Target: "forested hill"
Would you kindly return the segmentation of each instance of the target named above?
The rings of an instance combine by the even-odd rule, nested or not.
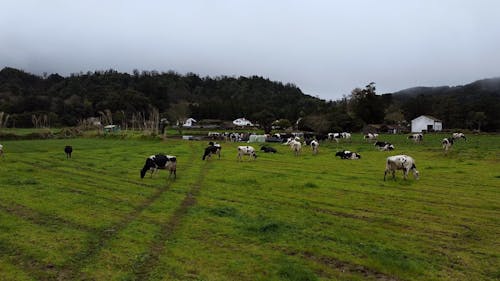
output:
[[[75,74],[65,78],[57,74],[40,77],[12,68],[5,68],[0,71],[0,112],[9,113],[16,122],[16,126],[31,126],[32,112],[48,112],[55,125],[75,125],[79,119],[91,116],[99,116],[98,111],[108,110],[112,112],[123,111],[127,116],[137,112],[149,112],[153,107],[158,109],[162,115],[172,120],[182,117],[193,117],[197,119],[212,119],[231,120],[240,117],[254,118],[264,114],[296,121],[300,114],[305,115],[321,110],[325,102],[317,98],[303,94],[295,85],[276,82],[257,76],[236,78],[232,77],[201,77],[192,73],[181,75],[174,72],[160,73],[153,71],[136,71],[132,74],[122,73],[112,70]]]
[[[406,116],[410,117],[425,114],[432,115],[444,121],[448,128],[474,128],[478,125],[482,125],[483,129],[491,131],[500,129],[500,78],[495,78],[479,80],[462,86],[420,87],[411,88],[392,93],[392,99],[394,103],[400,104]]]
[[[472,95],[483,94],[500,95],[500,77],[496,78],[486,79],[476,81],[462,86],[458,86],[452,87],[448,86],[430,87],[417,87],[401,90],[397,92],[392,93],[395,98],[401,99],[405,99],[412,98],[418,95],[449,95],[453,96],[458,95],[458,96],[472,94]]]
[[[289,125],[300,118],[302,129],[320,132],[339,131],[359,131],[366,124],[403,124],[422,114],[431,115],[442,120],[445,128],[462,128],[500,131],[500,78],[480,80],[463,86],[451,87],[417,87],[390,94],[378,95],[375,90],[375,84],[371,83],[363,88],[353,85],[353,91],[338,101],[327,101],[305,94],[293,84],[285,84],[257,76],[245,77],[201,77],[193,73],[183,75],[173,72],[135,71],[131,74],[108,70],[75,74],[65,77],[55,74],[39,76],[9,67],[0,70],[0,127],[32,127],[34,118],[43,118],[53,126],[74,126],[82,119],[98,116],[103,112],[112,113],[114,123],[128,124],[133,117],[140,113],[145,118],[156,108],[162,116],[173,122],[184,118],[230,120],[243,116],[269,128],[273,120],[282,119]]]

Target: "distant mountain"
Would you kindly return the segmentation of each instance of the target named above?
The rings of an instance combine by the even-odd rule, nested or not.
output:
[[[418,95],[459,95],[467,93],[468,94],[472,93],[475,94],[483,93],[487,93],[495,95],[500,95],[500,77],[492,78],[480,80],[465,85],[452,87],[448,86],[428,87],[414,87],[402,90],[392,93],[393,98],[400,99],[405,99],[414,97]]]
[[[392,102],[400,104],[407,120],[410,120],[422,114],[427,114],[443,120],[446,128],[468,128],[473,129],[481,127],[482,130],[497,131],[500,129],[500,77],[480,80],[462,86],[418,87],[411,88],[392,93]]]

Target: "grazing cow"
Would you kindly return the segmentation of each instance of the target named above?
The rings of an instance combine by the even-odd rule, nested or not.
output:
[[[445,152],[446,152],[453,146],[454,140],[451,136],[450,138],[444,138],[442,141],[442,146]]]
[[[292,151],[294,151],[295,156],[298,156],[300,153],[302,146],[300,142],[297,137],[293,138],[289,138],[285,144],[285,145],[289,145]]]
[[[274,148],[269,146],[262,146],[261,149],[261,151],[264,151],[266,153],[275,153],[278,151]]]
[[[241,141],[241,137],[243,137],[238,133],[230,133],[229,136],[230,141],[232,142],[236,142]]]
[[[465,134],[461,133],[453,133],[452,135],[452,139],[455,140],[462,138],[466,141],[467,140]]]
[[[344,139],[349,139],[350,141],[351,137],[351,134],[347,132],[342,132],[341,134]]]
[[[331,140],[336,140],[334,141],[339,142],[339,140],[343,138],[343,137],[342,133],[328,133],[328,139]]]
[[[412,171],[415,179],[419,180],[419,173],[416,169],[415,161],[412,157],[405,155],[398,155],[394,156],[391,156],[387,158],[386,164],[386,168],[384,174],[384,182],[386,179],[386,175],[391,172],[394,180],[395,178],[395,174],[396,170],[403,170],[404,175],[404,179],[406,180],[410,171]]]
[[[384,151],[388,151],[393,150],[395,149],[394,145],[391,144],[387,142],[382,141],[378,141],[374,144],[379,150]]]
[[[416,143],[417,141],[417,143],[422,141],[423,139],[423,134],[419,133],[415,133],[417,134],[413,134],[409,136],[408,135],[408,139],[413,139]]]
[[[215,143],[211,141],[210,143],[209,141],[209,146],[205,148],[204,154],[202,158],[202,160],[205,160],[208,156],[210,159],[212,154],[217,154],[219,159],[220,159],[221,145],[217,143]]]
[[[317,154],[319,150],[319,142],[317,140],[313,139],[310,143],[310,144],[313,154]]]
[[[173,174],[176,179],[176,164],[177,166],[176,156],[157,154],[158,155],[153,155],[147,158],[145,164],[140,173],[141,179],[143,178],[148,170],[151,171],[151,178],[155,172],[159,169],[169,169],[169,179]]]
[[[3,156],[3,152],[4,153],[3,149],[3,145],[0,144],[0,156],[4,157]]]
[[[377,139],[379,135],[376,133],[369,133],[365,135],[364,134],[364,139],[369,140],[377,140]]]
[[[66,153],[67,159],[72,157],[71,156],[73,150],[72,146],[65,146],[64,151]]]
[[[238,146],[238,152],[237,159],[241,161],[243,155],[248,155],[250,160],[251,157],[252,158],[255,160],[257,157],[257,155],[254,148],[251,146]]]
[[[337,156],[341,158],[342,159],[360,159],[361,157],[361,155],[355,152],[350,152],[352,151],[343,150],[345,151],[341,151],[337,152],[335,156]]]

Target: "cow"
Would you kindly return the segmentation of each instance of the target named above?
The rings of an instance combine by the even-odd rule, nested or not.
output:
[[[66,146],[65,145],[64,151],[66,155],[67,159],[72,157],[71,156],[73,150],[72,146],[68,146],[70,145]]]
[[[176,156],[167,155],[161,154],[156,154],[158,155],[153,155],[147,158],[144,166],[140,172],[141,179],[144,178],[147,171],[151,171],[151,178],[155,172],[159,169],[165,169],[169,170],[169,179],[173,174],[176,179],[176,164],[177,166]]]
[[[328,133],[328,139],[331,140],[336,140],[334,141],[339,142],[339,140],[343,138],[343,137],[342,133]]]
[[[350,152],[352,151],[343,150],[345,151],[339,151],[334,155],[340,157],[342,159],[361,159],[361,155],[355,152]]]
[[[257,157],[257,155],[254,148],[251,146],[238,146],[237,151],[238,149],[237,159],[240,161],[242,161],[242,156],[244,155],[248,155],[250,160],[250,158],[253,158],[255,160]]]
[[[262,146],[260,150],[265,152],[266,153],[275,153],[278,151],[274,148],[269,146],[264,145],[266,146]]]
[[[442,146],[445,152],[446,152],[453,146],[454,140],[451,136],[450,138],[444,138],[441,143],[442,143]]]
[[[341,134],[344,139],[348,139],[351,140],[351,133],[346,132],[342,132]]]
[[[417,143],[422,141],[423,139],[423,134],[419,133],[415,133],[417,134],[413,134],[409,136],[408,135],[408,139],[411,139]]]
[[[285,144],[285,145],[289,145],[292,151],[294,152],[295,156],[298,156],[300,153],[302,146],[300,142],[299,140],[298,142],[298,137],[294,137],[296,138],[289,138]]]
[[[369,140],[377,140],[377,139],[379,135],[376,133],[369,133],[365,135],[364,134],[364,139]]]
[[[205,160],[207,156],[210,159],[212,154],[217,154],[219,159],[220,159],[221,145],[212,141],[208,143],[209,145],[209,146],[205,148],[204,154],[202,158],[202,160]]]
[[[412,157],[405,155],[398,155],[394,156],[387,157],[386,164],[386,168],[384,174],[384,182],[386,179],[386,175],[391,172],[393,178],[395,181],[395,174],[396,170],[403,170],[404,178],[406,180],[410,171],[412,171],[415,179],[419,180],[419,173],[416,169],[415,161]]]
[[[0,156],[2,156],[3,158],[4,154],[3,156],[4,152],[3,149],[3,145],[0,144]]]
[[[384,151],[388,151],[393,150],[395,149],[394,145],[393,145],[390,143],[382,141],[378,141],[374,144],[379,150]]]
[[[317,140],[313,139],[310,143],[310,144],[313,154],[317,154],[319,150],[319,142]]]
[[[460,132],[461,133],[453,133],[452,135],[452,139],[455,140],[462,138],[466,141],[467,140],[465,134],[464,134]]]

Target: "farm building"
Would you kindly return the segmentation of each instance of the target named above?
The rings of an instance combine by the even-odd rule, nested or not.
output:
[[[244,118],[240,118],[233,120],[233,124],[239,126],[253,126],[253,123],[250,121]]]
[[[184,127],[190,127],[194,126],[197,121],[196,120],[192,118],[189,118],[185,120],[182,125]]]
[[[413,132],[417,132],[428,131],[426,132],[435,131],[441,131],[442,129],[442,121],[434,117],[426,115],[421,115],[411,121],[411,131]]]

